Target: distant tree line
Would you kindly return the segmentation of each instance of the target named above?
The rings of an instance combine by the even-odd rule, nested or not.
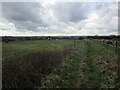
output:
[[[110,35],[112,36],[36,36],[24,37],[20,37],[6,36],[2,37],[2,41],[8,43],[8,41],[18,41],[31,40],[53,40],[66,39],[79,39],[77,40],[84,39],[106,39],[111,40],[112,39],[113,40],[120,39],[120,36]]]

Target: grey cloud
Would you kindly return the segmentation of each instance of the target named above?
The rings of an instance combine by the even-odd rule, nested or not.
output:
[[[62,21],[67,22],[71,21],[72,22],[78,22],[82,20],[86,19],[87,15],[88,14],[90,10],[89,11],[90,8],[89,7],[91,3],[87,3],[83,2],[84,3],[80,2],[61,2],[63,3],[58,3],[55,5],[53,7],[54,14]]]
[[[40,9],[41,8],[43,7],[39,4],[34,2],[28,2],[30,3],[24,2],[18,2],[20,3],[16,2],[5,2],[3,3],[2,4],[2,16],[7,19],[11,22],[15,23],[16,25],[20,25],[17,27],[22,26],[24,28],[32,30],[36,28],[36,26],[40,25],[42,22],[42,16],[39,15]]]
[[[80,33],[81,35],[84,30],[84,33],[95,33],[93,34],[105,33],[102,31],[106,30],[106,33],[115,32],[117,31],[116,26],[112,22],[116,21],[113,17],[117,17],[116,9],[114,9],[116,4],[110,3],[102,3],[80,2],[58,2],[53,5],[49,5],[45,6],[41,3],[39,2],[31,2],[27,3],[23,2],[5,2],[7,3],[2,3],[2,10],[3,14],[2,16],[11,23],[14,23],[17,31],[20,32],[24,32],[24,30],[32,31],[48,34],[78,34]],[[99,18],[95,20],[94,21],[95,17],[93,16],[89,16],[92,12],[98,14]],[[73,28],[69,28],[69,26],[73,27]],[[89,20],[92,18],[92,19],[90,22]],[[113,21],[111,21],[112,19],[113,18]],[[87,26],[90,25],[92,26]],[[47,26],[47,30],[46,28]],[[74,30],[72,29],[74,28]],[[113,28],[114,27],[116,28]]]
[[[40,7],[40,4],[33,2],[27,2],[29,3],[25,2],[18,2],[20,3],[16,2],[4,2],[3,4],[2,2],[3,16],[5,17],[12,20],[26,21],[27,20],[35,21],[39,21],[41,17],[38,17],[38,11]]]
[[[2,7],[3,17],[4,17],[8,20],[18,26],[15,27],[27,28],[26,29],[35,31],[37,27],[41,26],[45,26],[45,27],[49,26],[49,24],[51,25],[56,22],[54,22],[54,17],[52,18],[53,20],[51,21],[50,22],[50,18],[46,17],[50,15],[47,15],[44,16],[44,14],[48,14],[46,13],[44,13],[44,9],[40,3],[39,4],[35,2],[28,2],[30,3],[22,2],[4,2],[3,4],[2,2]],[[51,7],[50,7],[55,17],[59,20],[63,22],[79,22],[80,20],[84,20],[86,17],[89,10],[87,9],[90,9],[86,6],[90,4],[78,3],[74,3],[76,2],[70,3],[66,3],[62,2],[64,3],[57,3]],[[47,18],[46,22],[43,18],[43,15],[44,17],[45,18]]]

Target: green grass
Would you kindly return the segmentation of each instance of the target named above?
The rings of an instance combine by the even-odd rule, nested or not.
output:
[[[114,53],[113,54],[117,53],[115,54],[120,54],[119,50],[120,52],[120,41],[116,41],[118,42],[118,47],[116,49],[116,45],[109,45],[106,43],[101,41],[97,41],[98,43],[107,49],[107,51]]]
[[[76,82],[76,76],[78,75],[76,75],[78,71],[77,70],[82,58],[83,57],[85,52],[84,49],[86,48],[83,41],[81,41],[78,48],[76,49],[76,53],[72,54],[72,55],[67,57],[65,61],[58,66],[58,68],[57,68],[49,75],[48,75],[46,80],[44,81],[43,79],[43,84],[41,88],[70,88],[74,87],[74,85]]]
[[[31,41],[15,42],[3,43],[3,49],[2,47],[3,53],[3,58],[9,57],[14,55],[15,56],[19,55],[23,56],[20,54],[32,52],[31,54],[30,54],[33,59],[29,57],[29,60],[25,59],[26,61],[23,60],[24,64],[24,66],[25,68],[27,63],[30,59],[32,62],[29,66],[29,71],[30,69],[32,64],[38,68],[36,69],[39,69],[39,64],[42,66],[39,62],[39,60],[46,61],[43,65],[45,69],[50,65],[51,65],[52,69],[50,69],[49,73],[46,74],[45,78],[42,78],[41,83],[41,85],[37,85],[33,87],[42,88],[70,88],[74,87],[93,88],[113,88],[118,87],[120,81],[117,73],[118,69],[118,65],[117,61],[119,52],[116,52],[116,48],[104,43],[100,41],[86,40],[75,40],[77,41],[71,40],[35,40]],[[4,65],[8,68],[6,63],[8,62],[5,59]],[[38,53],[39,57],[38,59],[36,53],[33,52],[39,52],[40,51],[42,52]],[[49,53],[47,52],[44,56],[44,52],[41,51],[49,51]],[[71,55],[69,52],[71,47],[72,52],[73,51]],[[37,60],[36,64],[34,64],[34,58]],[[50,56],[51,50],[53,54],[53,56]],[[20,65],[22,65],[21,58],[19,61],[21,62]],[[77,74],[80,74],[84,77],[81,77]],[[61,55],[56,55],[56,52],[60,54]],[[15,65],[17,69],[17,64],[18,63],[15,63],[16,65]],[[78,79],[80,79],[80,83],[79,84]],[[80,65],[83,65],[82,68],[78,68],[82,66]],[[11,66],[11,63],[7,65]],[[39,72],[37,72],[39,78]],[[49,60],[49,64],[47,61],[48,59]],[[59,57],[59,58],[57,61],[57,57]],[[59,62],[57,65],[55,64],[58,62]],[[33,53],[35,54],[33,57]],[[64,54],[68,53],[67,55]],[[49,55],[49,58],[45,58],[48,57]],[[51,59],[54,58],[55,60]],[[64,58],[61,57],[64,56]],[[37,66],[35,65],[37,64],[38,64]],[[46,65],[47,63],[47,66],[44,66]],[[22,67],[20,66],[19,66],[20,68]],[[35,71],[37,70],[35,69],[34,69]],[[75,85],[76,83],[77,85],[77,86]],[[65,52],[63,51],[66,50]],[[54,63],[54,67],[53,66]]]
[[[119,69],[120,71],[119,67],[120,69],[119,65],[120,63],[119,62],[120,48],[116,48],[116,47],[111,45],[111,46],[103,42],[99,42],[95,44],[98,44],[96,45],[100,47],[98,50],[97,48],[97,52],[100,51],[101,51],[99,54],[99,56],[103,56],[107,58],[102,61],[107,62],[109,62],[109,66],[106,67],[106,69],[109,73],[109,75],[106,74],[104,78],[105,78],[107,79],[103,81],[105,81],[104,84],[106,84],[110,87],[119,87],[120,85],[120,76]],[[111,81],[108,79],[106,78],[109,77],[110,74],[113,78],[114,76],[113,81]],[[113,73],[116,73],[117,76],[113,75]],[[118,46],[120,46],[119,43],[120,43],[118,40]],[[102,48],[104,49],[102,49],[100,50],[100,48]],[[110,72],[111,70],[111,74]]]
[[[111,51],[115,49],[107,49],[103,44],[102,46],[99,42],[89,41],[81,41],[80,47],[78,48],[77,53],[76,53],[71,56],[67,57],[67,59],[60,64],[50,75],[48,75],[46,80],[43,80],[43,86],[41,87],[48,88],[68,88],[75,87],[75,84],[79,84],[77,81],[77,80],[82,78],[78,77],[77,78],[79,64],[83,62],[86,64],[83,67],[83,71],[84,72],[78,73],[81,74],[82,73],[83,77],[82,81],[81,81],[80,85],[77,86],[85,88],[87,87],[90,88],[106,88],[110,87],[112,88],[117,87],[116,83],[117,75],[116,70],[115,70],[117,67],[117,61],[116,63],[117,54],[113,51]],[[103,64],[107,62],[109,61],[109,63],[107,64]],[[115,72],[116,74],[114,74]],[[106,73],[103,73],[104,72]],[[118,85],[118,82],[117,83]]]
[[[100,69],[96,64],[95,58],[97,57],[95,57],[96,51],[95,53],[95,49],[96,48],[92,47],[91,43],[92,44],[91,42],[86,42],[87,46],[86,48],[87,48],[86,59],[85,63],[86,61],[86,66],[84,67],[84,71],[86,71],[85,75],[86,77],[86,82],[84,82],[83,87],[96,88],[96,87],[99,88],[101,87],[102,80],[102,76],[100,70]]]
[[[117,87],[116,80],[118,77],[118,73],[117,75],[118,71],[117,73],[118,67],[118,62],[117,64],[118,60],[118,51],[116,54],[116,48],[102,42],[97,42],[91,41],[91,45],[92,47],[90,48],[93,48],[93,54],[90,56],[92,56],[95,58],[93,59],[97,66],[101,72],[102,81],[101,83],[101,87],[111,87],[109,88]]]
[[[67,56],[69,56],[73,53],[74,53],[79,44],[78,41],[68,40],[69,41],[63,40],[57,41],[53,40],[49,41],[48,40],[44,41],[33,41],[31,44],[31,41],[22,42],[18,42],[4,43],[10,46],[15,45],[19,47],[21,47],[21,49],[23,49],[27,52],[23,52],[27,54],[24,54],[18,53],[20,50],[20,48],[18,48],[18,52],[14,52],[14,49],[10,51],[16,53],[16,56],[11,57],[7,58],[4,58],[2,66],[3,66],[3,87],[32,87],[32,88],[36,87],[41,86],[41,79],[44,78],[52,72],[55,67],[56,69],[58,65],[65,60]],[[39,51],[38,49],[37,49],[40,45],[49,47],[50,48],[40,47]],[[31,50],[28,49],[32,46],[33,49],[34,47],[36,48],[33,50],[30,51],[32,52],[28,52]],[[26,46],[28,43],[29,48],[24,46]],[[35,44],[35,43],[39,45],[37,46],[35,47]],[[18,47],[14,48],[17,49],[17,48]],[[9,51],[10,47],[8,50]],[[44,51],[41,50],[43,49]],[[32,45],[29,45],[30,44]]]
[[[3,58],[10,57],[8,56],[18,55],[23,53],[34,52],[44,50],[63,50],[64,47],[68,47],[72,45],[73,43],[74,45],[74,41],[72,40],[32,40],[30,41],[13,42],[5,43],[3,41],[2,46],[2,48]]]

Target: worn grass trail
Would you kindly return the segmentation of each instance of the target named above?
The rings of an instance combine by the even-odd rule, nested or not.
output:
[[[90,87],[94,88],[97,87],[101,87],[102,77],[101,78],[101,73],[99,68],[96,64],[95,58],[95,54],[96,52],[94,50],[94,46],[93,48],[90,41],[86,41],[85,43],[86,47],[87,48],[83,50],[85,50],[84,53],[85,51],[84,56],[86,58],[81,60],[84,62],[84,66],[82,67],[83,71],[82,69],[83,73],[82,71],[83,79],[82,81],[81,79],[81,85],[80,83],[79,87]]]
[[[84,49],[84,58],[81,58],[81,62],[78,68],[78,72],[77,79],[78,79],[76,83],[77,86],[75,87],[82,87],[97,88],[95,87],[99,88],[101,87],[104,88],[113,88],[118,87],[118,77],[117,72],[118,68],[117,59],[118,59],[117,55],[113,50],[113,49],[108,50],[108,48],[104,47],[106,46],[100,44],[100,43],[92,41],[86,41],[85,44],[86,49]]]
[[[78,72],[76,74],[76,80],[75,78],[76,81],[74,87],[78,88],[83,86],[83,82],[87,82],[86,81],[84,73],[85,72],[84,68],[86,63],[85,63],[87,56],[86,58],[87,50],[87,46],[86,42],[84,42],[82,47],[80,48],[79,55],[79,60],[80,60],[77,70]]]
[[[117,55],[113,50],[113,49],[108,50],[108,48],[107,48],[103,45],[98,42],[93,41],[91,40],[87,41],[83,40],[84,41],[80,41],[79,47],[77,48],[76,53],[75,53],[70,56],[56,68],[54,70],[51,74],[48,75],[46,79],[42,81],[42,86],[39,88],[113,88],[118,87],[118,82],[120,82],[116,80],[118,80],[117,73],[118,68],[117,59]]]

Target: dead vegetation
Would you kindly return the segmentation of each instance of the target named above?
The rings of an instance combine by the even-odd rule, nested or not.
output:
[[[10,58],[8,58],[5,60],[3,60],[3,67],[2,65],[3,70],[2,74],[3,78],[2,76],[3,84],[3,88],[29,88],[40,87],[41,85],[41,80],[47,75],[63,61],[61,60],[64,60],[67,55],[69,55],[75,51],[75,49],[74,48],[70,48],[64,47],[63,51],[57,51],[53,50],[49,51],[44,51],[34,52],[18,56]]]
[[[102,57],[98,57],[97,61],[98,59],[98,64],[100,68],[101,72],[101,74],[105,75],[104,76],[103,80],[106,81],[102,84],[102,88],[112,88],[116,87],[115,84],[116,82],[114,81],[118,78],[117,74],[118,66],[117,62],[117,58],[110,56],[100,56]]]
[[[105,48],[104,44],[103,46],[102,44],[103,48],[99,49],[97,50],[99,51],[97,51],[99,55],[96,57],[97,65],[100,67],[101,73],[103,76],[103,82],[101,86],[103,88],[113,88],[118,87],[118,81],[117,83],[118,75],[119,70],[118,72],[119,67],[118,69],[119,64],[118,55],[113,52],[112,50],[108,50],[108,48]],[[96,45],[99,46],[100,48],[100,45]]]

